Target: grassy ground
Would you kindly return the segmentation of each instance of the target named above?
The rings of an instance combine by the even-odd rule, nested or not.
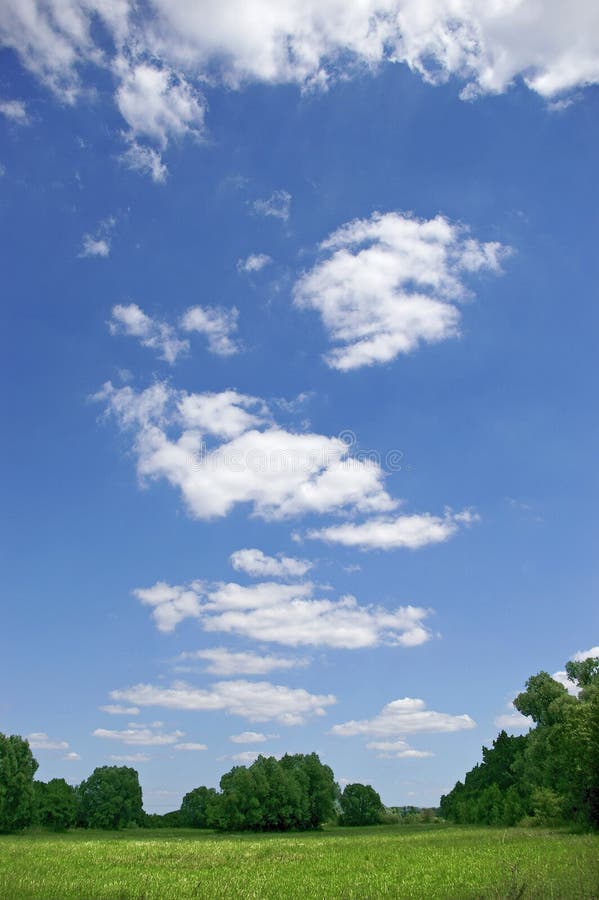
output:
[[[307,900],[336,900],[390,898],[481,900],[489,898],[554,900],[599,899],[599,837],[554,831],[440,826],[384,826],[365,829],[335,829],[311,834],[223,836],[189,830],[105,832],[0,836],[0,899],[5,900],[187,900],[191,898],[266,900],[277,898],[303,898]]]

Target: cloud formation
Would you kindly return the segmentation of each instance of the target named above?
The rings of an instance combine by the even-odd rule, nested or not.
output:
[[[311,569],[313,564],[309,561],[287,556],[280,554],[276,557],[272,557],[265,554],[260,550],[255,548],[246,548],[234,552],[230,558],[232,567],[237,571],[242,571],[252,577],[299,578],[303,576]]]
[[[242,675],[264,675],[276,669],[288,669],[307,666],[308,660],[299,658],[289,658],[246,651],[233,652],[223,647],[217,647],[208,649],[181,653],[178,659],[182,661],[191,661],[200,660],[208,663],[205,667],[205,671],[211,674],[228,677]]]
[[[152,615],[160,631],[171,632],[185,618],[197,619],[204,631],[229,633],[264,642],[273,642],[288,646],[325,646],[342,649],[354,649],[384,644],[408,647],[419,645],[431,639],[431,634],[424,624],[431,610],[409,605],[390,609],[380,606],[359,604],[355,597],[347,595],[335,600],[317,598],[313,583],[286,584],[264,582],[246,586],[235,583],[221,583],[209,586],[199,580],[185,586],[172,586],[160,581],[151,588],[133,590],[134,595],[143,603],[152,607]],[[211,659],[220,670],[244,666],[265,671],[303,664],[265,657],[264,663],[259,663],[249,654],[233,654],[223,649],[197,651],[194,657]]]
[[[189,351],[189,342],[178,338],[173,327],[149,316],[135,302],[127,305],[116,304],[112,309],[109,327],[111,334],[116,335],[120,334],[137,338],[144,347],[158,351],[159,357],[170,364],[174,364],[178,356]]]
[[[384,738],[417,733],[444,733],[474,728],[476,724],[467,714],[455,715],[427,710],[424,700],[415,698],[403,698],[391,702],[385,705],[379,714],[368,720],[353,720],[333,726],[330,733],[339,736],[352,736],[362,734],[374,737]]]
[[[184,0],[155,0],[141,8],[131,0],[90,0],[84,4],[66,4],[60,0],[5,0],[0,9],[0,40],[18,53],[24,65],[65,102],[72,102],[83,92],[82,78],[89,64],[106,68],[128,84],[140,66],[171,72],[180,90],[181,72],[203,76],[236,88],[253,81],[271,84],[294,83],[313,88],[325,86],[333,78],[375,67],[386,61],[406,64],[431,85],[456,76],[464,82],[463,98],[470,99],[480,94],[503,92],[519,78],[532,90],[547,98],[599,81],[599,12],[593,0],[577,0],[563,15],[563,5],[555,0],[543,3],[472,0],[366,0],[358,4],[342,4],[335,0],[284,0],[265,6],[262,0],[224,0],[216,5],[203,0],[192,5]],[[132,90],[135,95],[159,97],[176,89],[154,76]],[[99,20],[114,40],[114,55],[96,42],[95,20]],[[183,122],[187,122],[194,107],[183,88],[183,96],[171,98]]]
[[[216,355],[223,356],[229,356],[239,352],[239,347],[232,336],[237,329],[238,311],[235,307],[228,309],[220,307],[208,307],[196,306],[187,310],[181,321],[181,327],[187,332],[196,332],[203,335],[207,338],[209,351]]]
[[[126,689],[111,691],[111,699],[128,702],[140,706],[152,706],[191,711],[213,711],[220,710],[258,722],[276,720],[281,724],[290,726],[303,724],[309,717],[325,715],[327,707],[337,702],[334,695],[314,695],[303,689],[295,689],[266,682],[249,682],[241,679],[214,683],[209,689],[197,688],[183,682],[177,682],[169,688],[147,684],[139,684]]]
[[[368,749],[376,750],[378,758],[398,759],[427,758],[434,756],[433,752],[417,750],[413,748],[406,742],[402,740],[396,740],[394,741],[378,741],[370,742],[366,745]]]
[[[27,734],[26,738],[32,750],[69,750],[69,743],[63,740],[50,738],[46,733],[40,732]]]
[[[247,504],[253,514],[265,519],[282,519],[307,513],[321,514],[345,511],[372,513],[388,512],[398,505],[383,488],[384,474],[377,462],[354,458],[343,439],[312,433],[296,433],[277,425],[261,400],[229,391],[218,394],[189,394],[158,383],[139,393],[129,386],[116,388],[109,381],[93,399],[103,402],[122,429],[131,433],[139,477],[142,481],[165,480],[180,491],[191,517],[205,520],[225,516],[238,504]],[[143,318],[137,328],[145,333],[146,324]],[[210,411],[219,410],[213,424]],[[214,438],[228,438],[219,443]]]
[[[98,728],[93,731],[93,736],[103,739],[118,741],[128,745],[166,746],[176,744],[185,736],[185,732],[177,730],[169,733],[162,731],[160,727],[161,723],[155,723],[148,725],[130,723],[126,729],[118,730]]]
[[[255,212],[266,217],[271,217],[287,221],[290,215],[292,197],[290,193],[284,190],[276,190],[268,198],[255,200],[252,205]]]
[[[298,307],[318,311],[334,346],[325,359],[331,367],[344,371],[392,360],[400,354],[410,353],[423,343],[434,343],[459,335],[460,314],[457,304],[470,296],[464,279],[475,273],[486,270],[497,274],[508,250],[497,242],[481,243],[470,236],[463,226],[451,223],[441,215],[427,221],[393,212],[385,214],[375,213],[368,219],[358,219],[343,225],[319,246],[325,257],[299,279],[294,290],[294,302]]]
[[[110,255],[112,234],[116,221],[114,217],[108,217],[100,222],[95,232],[84,234],[82,242],[82,248],[79,254],[81,258],[91,257],[95,256],[105,258]]]
[[[238,260],[237,265],[238,272],[251,273],[260,271],[272,261],[271,257],[263,253],[258,254],[250,254],[247,258]]]
[[[467,526],[479,520],[479,516],[468,509],[455,514],[448,510],[442,517],[429,514],[405,515],[392,518],[374,518],[361,523],[351,522],[309,531],[307,536],[312,539],[317,539],[350,547],[358,547],[363,550],[374,549],[381,549],[385,550],[402,548],[417,549],[427,545],[444,542],[454,536],[461,527]]]

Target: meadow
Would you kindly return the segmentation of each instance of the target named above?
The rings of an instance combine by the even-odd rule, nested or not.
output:
[[[0,837],[0,899],[5,900],[184,900],[188,898],[257,898],[308,898],[318,900],[385,898],[455,898],[461,900],[536,898],[544,900],[595,899],[599,896],[599,836],[554,830],[421,825],[417,826],[381,826],[359,829],[333,828],[316,833],[221,835],[191,830],[128,830],[114,833],[81,831],[62,834],[40,833]]]

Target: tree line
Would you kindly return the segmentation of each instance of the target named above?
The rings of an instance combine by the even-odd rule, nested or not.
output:
[[[599,828],[599,658],[567,662],[566,669],[568,678],[577,691],[574,695],[544,670],[529,678],[523,691],[514,700],[515,708],[535,723],[527,735],[511,736],[502,730],[490,748],[482,747],[482,761],[466,774],[463,782],[458,781],[450,793],[441,798],[441,814],[455,823],[512,826],[520,823],[550,825],[564,823]]]
[[[46,782],[34,780],[38,765],[26,740],[17,735],[7,736],[0,734],[0,832],[15,832],[34,824],[60,830],[76,827],[112,830],[133,827],[187,827],[208,828],[224,831],[280,831],[317,829],[327,822],[337,822],[342,825],[367,825],[385,821],[386,812],[376,791],[369,785],[349,784],[341,791],[329,766],[323,764],[316,753],[287,755],[279,759],[261,756],[250,766],[236,766],[221,778],[219,791],[203,786],[197,787],[184,796],[180,809],[164,815],[148,814],[143,811],[142,792],[137,771],[127,766],[104,766],[98,768],[78,786],[72,786],[60,777]]]

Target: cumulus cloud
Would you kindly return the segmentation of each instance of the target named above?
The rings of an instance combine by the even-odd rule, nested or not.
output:
[[[72,751],[67,753],[62,757],[63,760],[68,761],[77,761],[81,759],[81,756],[76,752]]]
[[[122,79],[114,97],[118,108],[129,127],[129,138],[134,141],[141,136],[154,142],[164,151],[170,139],[191,135],[197,138],[203,134],[205,107],[200,94],[180,75],[166,67],[158,68],[145,62],[130,66],[123,60],[119,60],[116,67]]]
[[[377,750],[377,758],[403,759],[418,758],[429,758],[435,755],[432,752],[413,749],[408,743],[402,740],[394,741],[380,741],[370,742],[366,745],[368,749]]]
[[[179,660],[202,660],[208,663],[204,670],[209,673],[226,677],[241,675],[263,675],[277,669],[287,669],[306,666],[309,661],[299,658],[291,658],[255,653],[250,651],[234,652],[222,647],[181,653]]]
[[[138,588],[132,592],[143,604],[152,607],[152,615],[159,630],[165,632],[173,631],[180,622],[187,618],[200,618],[200,603],[198,593],[200,586],[195,584],[188,588],[168,585],[164,582],[158,582],[151,587],[146,589]]]
[[[237,263],[237,268],[239,272],[247,273],[251,273],[259,271],[273,261],[270,256],[261,252],[260,254],[251,254],[244,259],[239,259]]]
[[[165,183],[168,173],[168,168],[163,161],[160,153],[151,147],[147,147],[133,141],[127,149],[120,157],[121,162],[128,168],[143,175],[149,175],[155,183]]]
[[[330,367],[345,371],[392,360],[398,355],[412,352],[422,343],[434,343],[459,335],[460,310],[456,304],[470,297],[464,278],[482,270],[499,273],[501,261],[509,250],[496,242],[482,243],[472,238],[463,226],[452,224],[441,215],[429,221],[393,212],[385,214],[375,213],[368,219],[355,220],[341,227],[320,245],[325,257],[299,279],[294,290],[294,301],[298,307],[318,310],[334,346],[326,358]]]
[[[128,745],[163,746],[177,744],[186,733],[177,730],[170,733],[161,731],[160,723],[145,725],[130,722],[126,729],[117,730],[98,728],[93,731],[93,736],[104,739],[118,741]]]
[[[189,352],[189,342],[178,338],[174,329],[170,325],[148,316],[135,302],[127,305],[116,304],[112,309],[111,318],[108,324],[111,334],[116,335],[122,334],[133,337],[138,338],[142,346],[155,350],[159,353],[160,358],[171,364],[175,363],[179,355]]]
[[[112,231],[116,223],[115,217],[109,217],[100,222],[95,232],[83,234],[82,247],[79,256],[83,258],[96,256],[105,258],[109,256],[111,248],[111,243]]]
[[[253,577],[266,577],[285,578],[302,577],[311,569],[313,564],[309,561],[279,554],[275,557],[268,556],[258,549],[254,548],[248,548],[235,551],[230,558],[231,564],[236,571],[242,571]]]
[[[513,703],[508,703],[508,712],[499,715],[493,720],[496,727],[507,732],[522,731],[528,731],[534,724],[530,718],[522,715],[513,705]]]
[[[187,751],[191,752],[200,751],[204,751],[208,749],[206,745],[201,743],[191,742],[184,742],[173,745],[176,751]]]
[[[255,640],[291,646],[325,646],[348,649],[377,646],[383,644],[411,647],[425,643],[432,636],[424,624],[431,611],[423,608],[409,605],[390,609],[380,606],[359,604],[355,597],[348,595],[336,600],[317,598],[313,583],[285,584],[266,582],[245,586],[235,583],[221,583],[210,586],[196,580],[187,586],[170,586],[161,581],[149,589],[136,589],[133,593],[144,603],[153,606],[153,616],[160,631],[172,631],[183,618],[197,618],[205,632],[217,631],[234,634]],[[245,667],[246,674],[260,674],[275,668],[287,668],[305,663],[266,657],[260,664],[250,653],[233,654],[221,647],[214,650],[197,651],[195,658],[210,659],[219,670],[231,671],[238,666]]]
[[[362,734],[374,737],[384,738],[416,733],[445,733],[474,728],[476,724],[468,714],[456,715],[427,710],[424,700],[415,698],[402,698],[386,704],[379,714],[368,720],[354,720],[333,726],[331,734],[342,736],[352,736]]]
[[[261,755],[259,751],[246,750],[232,755],[228,758],[242,765],[251,765]]]
[[[264,216],[277,218],[283,221],[288,221],[290,214],[292,195],[284,190],[275,190],[271,196],[265,199],[257,199],[252,205],[255,212]]]
[[[19,100],[0,100],[0,115],[4,116],[12,122],[19,125],[25,125],[29,124],[29,118],[25,103]]]
[[[283,0],[266,6],[262,0],[224,0],[218,4],[183,0],[158,0],[141,7],[132,0],[87,0],[79,5],[58,0],[5,0],[0,6],[0,41],[16,51],[24,65],[65,102],[73,102],[88,85],[82,82],[95,65],[108,69],[127,83],[115,97],[135,123],[140,120],[156,140],[162,129],[184,132],[201,128],[203,103],[181,73],[238,87],[254,81],[270,84],[295,83],[307,88],[325,87],[331,79],[388,62],[404,63],[431,85],[443,82],[456,75],[465,85],[461,95],[467,100],[485,93],[499,93],[519,79],[546,99],[599,81],[599,11],[593,0],[578,0],[566,9],[558,0],[541,3],[476,0],[367,0],[353,5],[335,0]],[[111,53],[93,25],[98,18],[112,38],[116,50]]]
[[[208,307],[196,306],[187,310],[181,321],[182,328],[187,332],[196,332],[203,335],[207,338],[209,351],[220,356],[228,356],[238,353],[240,348],[232,336],[237,329],[238,311],[235,307],[228,309],[220,307]]]
[[[138,715],[140,711],[138,707],[124,706],[117,704],[108,704],[99,707],[100,710],[112,715],[122,715],[133,716]]]
[[[235,743],[243,744],[246,743],[261,743],[270,739],[274,739],[280,736],[275,734],[267,735],[259,732],[251,731],[246,731],[239,734],[233,735],[230,736],[230,740]]]
[[[145,753],[139,752],[140,753],[128,754],[111,754],[110,758],[114,761],[122,763],[139,763],[151,760],[151,756]]]
[[[50,738],[46,733],[40,732],[27,734],[26,738],[32,750],[69,750],[69,743],[63,740]]]
[[[139,478],[143,481],[164,479],[179,490],[192,517],[206,520],[227,515],[237,504],[248,504],[254,514],[265,519],[281,519],[305,513],[321,514],[341,511],[386,512],[398,505],[383,488],[384,474],[377,462],[352,458],[348,445],[341,439],[314,433],[294,433],[269,420],[263,401],[228,391],[220,394],[188,394],[160,384],[137,393],[129,386],[115,388],[109,381],[93,399],[103,402],[122,428],[131,431]],[[218,434],[231,436],[237,428],[238,434],[214,446],[207,446],[205,436],[214,432],[206,413],[209,408],[220,408]],[[143,318],[138,328],[144,333],[145,326]],[[255,420],[247,419],[248,410]],[[252,401],[257,412],[251,411]]]
[[[443,542],[454,536],[461,527],[469,525],[480,518],[469,509],[456,514],[448,511],[442,517],[429,514],[407,515],[390,518],[374,518],[361,523],[350,522],[321,529],[315,529],[308,532],[308,537],[325,541],[363,549],[382,549],[386,550],[401,548],[418,549],[426,545]]]
[[[213,711],[220,710],[258,722],[275,720],[284,725],[301,725],[310,717],[325,715],[327,707],[337,702],[334,695],[314,695],[303,689],[295,689],[266,682],[249,682],[242,679],[215,683],[208,689],[197,688],[183,682],[176,682],[169,688],[147,684],[139,684],[126,689],[111,691],[111,699],[128,702],[140,706],[152,706],[191,711]]]

